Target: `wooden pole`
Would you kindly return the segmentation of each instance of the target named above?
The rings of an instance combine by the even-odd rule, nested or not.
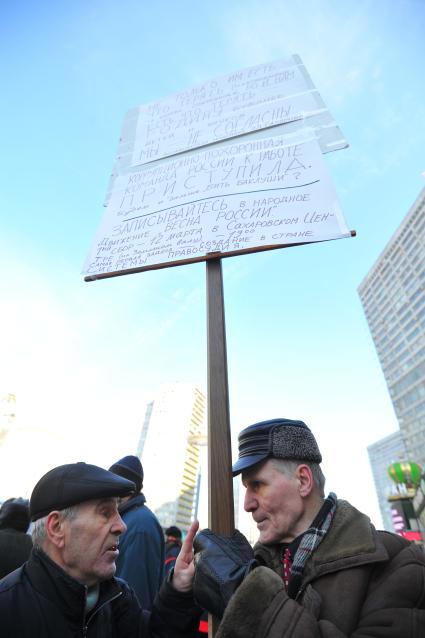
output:
[[[222,271],[220,258],[207,260],[207,330],[208,352],[208,495],[209,526],[214,532],[225,535],[230,535],[234,530],[234,517],[233,488],[231,468],[231,445],[227,361],[224,304]],[[218,625],[217,620],[209,615],[209,638],[215,635]]]

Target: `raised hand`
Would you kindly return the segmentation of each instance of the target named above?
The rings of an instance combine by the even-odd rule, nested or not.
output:
[[[179,591],[186,592],[191,590],[195,571],[193,545],[193,541],[199,527],[199,521],[194,521],[190,527],[179,554],[176,560],[172,582],[173,587]]]

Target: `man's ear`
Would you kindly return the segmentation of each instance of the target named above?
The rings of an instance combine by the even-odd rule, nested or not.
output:
[[[64,535],[65,537],[64,528],[64,519],[59,511],[53,511],[49,513],[47,518],[45,527],[47,536],[52,543],[58,548],[62,548],[64,545]]]
[[[309,496],[313,489],[314,485],[313,475],[310,467],[306,464],[302,464],[297,467],[296,475],[299,481],[299,491],[301,496],[304,497]]]

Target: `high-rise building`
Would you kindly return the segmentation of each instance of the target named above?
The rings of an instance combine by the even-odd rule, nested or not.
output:
[[[164,527],[175,525],[186,531],[193,519],[196,502],[200,456],[199,445],[195,442],[199,436],[205,433],[205,397],[201,391],[193,385],[181,383],[162,384],[156,397],[147,406],[141,434],[138,452],[144,468],[144,484],[143,491],[146,497],[148,506],[153,510]]]
[[[388,473],[388,469],[391,464],[397,461],[404,461],[407,457],[406,448],[402,437],[399,430],[388,436],[368,446],[368,452],[375,486],[384,528],[389,531],[393,531],[393,520],[391,512],[391,506],[388,497],[395,491],[395,486]]]
[[[409,458],[425,467],[425,192],[424,188],[370,271],[360,285],[358,290],[390,394]]]

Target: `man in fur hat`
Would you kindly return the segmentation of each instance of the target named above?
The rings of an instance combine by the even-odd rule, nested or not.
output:
[[[332,492],[326,497],[324,490],[325,479],[320,466],[322,459],[316,440],[304,422],[285,419],[275,419],[248,426],[239,434],[239,457],[233,467],[233,476],[241,474],[245,492],[244,506],[257,524],[259,539],[253,550],[243,535],[236,531],[232,537],[219,536],[208,530],[201,531],[195,539],[196,563],[194,592],[197,602],[222,619],[216,638],[319,638],[367,637],[373,638],[420,638],[425,636],[425,555],[422,548],[393,533],[375,530],[368,517],[343,500],[338,500]]]

